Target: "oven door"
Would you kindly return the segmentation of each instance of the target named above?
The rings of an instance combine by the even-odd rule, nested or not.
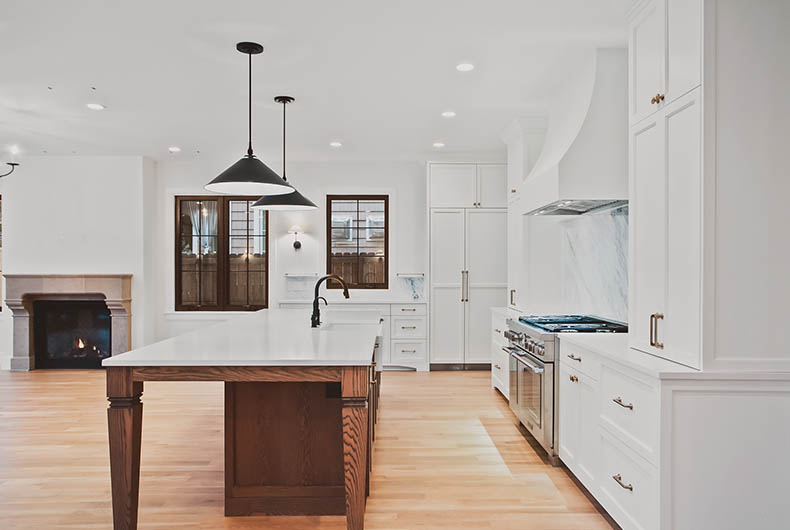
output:
[[[539,359],[526,353],[517,356],[518,368],[518,386],[519,418],[527,429],[549,453],[553,445],[553,363],[545,363]]]

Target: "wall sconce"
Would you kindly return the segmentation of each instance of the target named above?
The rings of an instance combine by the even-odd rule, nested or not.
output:
[[[289,228],[288,232],[294,234],[294,241],[293,246],[295,250],[299,250],[302,246],[300,241],[298,239],[298,233],[305,233],[302,227],[298,225],[293,225]]]

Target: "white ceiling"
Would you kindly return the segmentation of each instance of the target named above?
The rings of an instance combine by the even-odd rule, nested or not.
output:
[[[500,133],[514,117],[539,111],[582,47],[625,45],[625,13],[631,0],[280,0],[227,1],[163,0],[4,0],[0,22],[0,147],[19,146],[21,155],[143,154],[156,159],[210,155],[237,157],[246,149],[246,57],[234,50],[238,40],[262,42],[266,52],[254,58],[254,145],[259,156],[279,158],[281,108],[271,100],[277,94],[293,95],[297,101],[288,107],[289,158],[321,160],[342,159],[422,160],[436,156],[435,140],[447,144],[441,152],[503,153]],[[475,71],[460,74],[454,66],[463,60],[476,64]],[[89,102],[103,103],[108,109],[94,112],[84,106]],[[456,118],[441,118],[442,110],[456,110]],[[183,148],[178,156],[167,153],[171,144]],[[331,140],[343,141],[341,150],[328,147]]]

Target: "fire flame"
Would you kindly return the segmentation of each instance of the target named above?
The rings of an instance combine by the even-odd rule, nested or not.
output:
[[[85,345],[84,341],[80,338],[78,338],[78,348],[82,349],[86,346]]]

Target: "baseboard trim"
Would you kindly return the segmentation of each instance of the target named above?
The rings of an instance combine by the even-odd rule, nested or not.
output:
[[[448,364],[430,363],[430,371],[469,371],[473,370],[490,371],[491,367],[490,363],[471,363],[467,364],[459,363],[450,363]]]

